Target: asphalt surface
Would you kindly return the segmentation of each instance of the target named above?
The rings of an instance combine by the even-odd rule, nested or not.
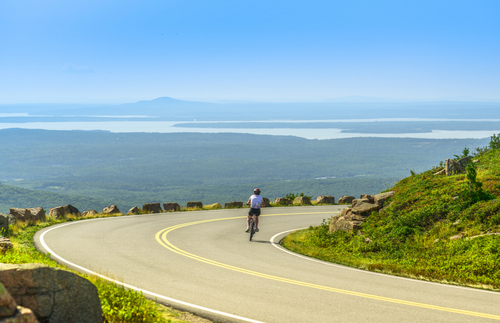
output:
[[[142,290],[144,294],[165,304],[200,315],[218,322],[462,322],[482,322],[500,320],[500,293],[438,284],[373,273],[327,263],[289,253],[271,242],[277,242],[286,235],[285,231],[316,225],[340,210],[342,206],[322,206],[318,207],[288,207],[263,209],[258,232],[251,243],[245,231],[246,209],[181,212],[107,218],[72,222],[43,229],[35,235],[35,244],[40,250],[51,253],[53,258],[69,267],[86,272],[91,271],[116,280],[129,287]]]

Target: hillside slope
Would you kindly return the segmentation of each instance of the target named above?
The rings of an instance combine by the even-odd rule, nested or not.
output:
[[[406,178],[398,182],[393,189],[396,193],[389,206],[379,212],[372,213],[358,232],[328,232],[328,221],[317,227],[295,233],[285,239],[285,245],[292,250],[331,261],[361,268],[417,278],[492,289],[500,289],[500,198],[500,149],[492,149],[480,156],[474,156],[478,161],[473,168],[469,167],[467,174],[448,176],[437,176],[433,174],[439,167]]]

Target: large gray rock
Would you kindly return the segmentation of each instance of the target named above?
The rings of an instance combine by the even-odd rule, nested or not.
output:
[[[121,213],[117,206],[116,205],[112,205],[104,208],[102,213],[105,214],[110,214]]]
[[[68,204],[68,205],[56,207],[57,208],[51,208],[49,212],[49,216],[53,217],[56,219],[63,219],[67,217],[67,216],[71,214],[77,216],[81,215],[80,211],[75,207],[71,205]]]
[[[58,322],[89,323],[93,322],[102,323],[102,310],[96,287],[86,279],[68,271],[54,268],[39,264],[23,264],[19,265],[9,264],[0,264],[0,281],[14,299],[18,305],[31,309],[40,322],[54,323]]]
[[[14,299],[3,285],[0,282],[0,322],[5,323],[39,323],[34,314],[30,309],[20,306],[18,306]]]
[[[148,203],[144,204],[142,209],[144,213],[162,213],[163,211],[161,207],[160,203]]]
[[[195,209],[199,209],[203,208],[203,206],[202,202],[198,201],[188,201],[186,207],[189,208]]]
[[[312,204],[309,198],[305,196],[298,196],[293,200],[293,204],[296,205],[312,205]]]
[[[345,205],[346,204],[348,205],[352,203],[352,201],[356,198],[353,196],[343,196],[339,198],[338,203],[339,204]]]
[[[176,211],[180,211],[181,209],[178,203],[175,203],[171,202],[169,203],[163,203],[163,208],[165,212]]]
[[[275,198],[275,204],[280,205],[292,205],[293,203],[293,201],[292,200],[287,198],[282,197],[280,198]]]
[[[335,204],[335,197],[333,196],[318,196],[316,200],[316,203],[319,204]]]
[[[227,203],[226,202],[224,208],[228,209],[229,208],[242,208],[243,206],[243,202],[239,202],[234,201]]]
[[[38,207],[34,208],[28,208],[24,209],[18,208],[10,208],[10,214],[14,216],[18,220],[16,221],[31,222],[39,221],[43,222],[46,221],[46,217],[45,210],[41,207]]]

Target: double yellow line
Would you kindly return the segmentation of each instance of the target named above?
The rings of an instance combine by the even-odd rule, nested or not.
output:
[[[212,222],[246,218],[246,216],[233,217],[214,219],[185,223],[166,228],[158,232],[155,237],[160,244],[171,251],[183,256],[205,263],[230,270],[258,277],[272,280],[295,285],[306,287],[347,295],[376,300],[386,302],[416,307],[477,317],[500,320],[500,316],[496,315],[470,311],[444,307],[428,304],[409,301],[374,295],[324,286],[285,278],[277,276],[262,273],[222,263],[212,260],[190,253],[179,248],[174,245],[167,239],[167,235],[171,232],[178,229],[190,226]],[[275,214],[265,216],[288,215],[293,214]],[[326,212],[316,212],[319,213],[328,213]]]

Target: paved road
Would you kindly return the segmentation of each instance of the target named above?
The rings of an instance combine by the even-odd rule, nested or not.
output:
[[[482,322],[500,320],[500,293],[436,284],[372,273],[334,265],[290,254],[275,246],[270,240],[278,241],[285,235],[284,231],[320,224],[322,220],[339,211],[341,206],[270,208],[264,210],[261,220],[261,230],[250,243],[245,232],[245,210],[220,210],[143,215],[72,222],[40,231],[35,237],[35,243],[40,249],[51,252],[58,260],[82,271],[89,270],[108,276],[144,291],[146,295],[155,296],[160,302],[193,312],[220,322],[443,322]]]

